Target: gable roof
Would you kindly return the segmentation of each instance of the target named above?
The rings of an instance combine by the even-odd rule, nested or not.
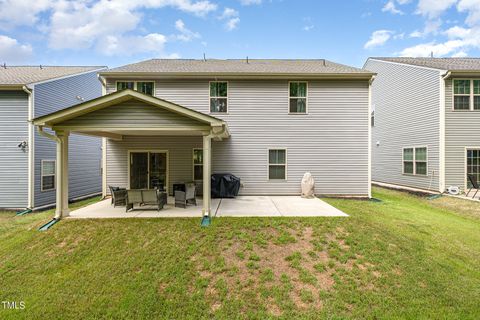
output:
[[[218,118],[193,110],[163,99],[158,98],[129,89],[125,89],[101,96],[97,98],[71,106],[67,108],[33,119],[33,124],[40,126],[47,126],[51,127],[58,123],[66,121],[88,113],[94,111],[102,109],[132,99],[138,100],[154,106],[160,107],[164,109],[187,117],[213,126],[220,126],[225,125],[224,121]]]
[[[17,86],[26,85],[53,79],[68,76],[101,69],[106,68],[101,66],[7,66],[0,65],[0,86],[3,85]]]
[[[370,59],[406,64],[431,68],[442,70],[469,71],[480,70],[480,58],[423,58],[401,57],[373,57]]]
[[[322,59],[310,60],[265,59],[229,59],[225,60],[215,59],[202,60],[188,59],[152,59],[111,69],[99,73],[102,75],[137,74],[149,74],[153,75],[157,74],[174,75],[208,75],[212,76],[227,75],[251,75],[285,76],[294,75],[310,75],[314,76],[323,75],[354,75],[366,77],[370,77],[374,73],[358,68],[352,67]]]

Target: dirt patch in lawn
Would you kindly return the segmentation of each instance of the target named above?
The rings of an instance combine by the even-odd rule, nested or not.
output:
[[[279,316],[283,312],[280,306],[290,303],[299,309],[321,308],[323,304],[320,297],[322,291],[331,290],[335,282],[332,276],[333,271],[328,267],[329,257],[327,251],[319,250],[313,244],[315,240],[312,227],[301,229],[293,229],[271,232],[274,236],[265,241],[258,242],[241,239],[232,239],[224,243],[219,243],[219,248],[223,248],[221,254],[225,266],[222,272],[211,272],[204,270],[202,265],[198,263],[201,259],[197,257],[192,257],[192,261],[196,264],[198,273],[202,276],[209,279],[209,284],[205,291],[206,299],[212,302],[211,306],[212,312],[222,307],[217,299],[213,298],[217,293],[214,287],[219,280],[224,281],[226,286],[228,299],[240,299],[245,295],[257,297],[259,306],[265,306],[270,314]]]

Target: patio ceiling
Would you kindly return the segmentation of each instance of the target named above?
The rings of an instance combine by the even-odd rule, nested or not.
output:
[[[120,140],[126,135],[194,135],[203,136],[208,135],[217,140],[229,137],[228,126],[223,120],[210,116],[162,99],[127,89],[119,91],[34,119],[32,123],[40,128],[47,127],[57,131],[65,131]]]

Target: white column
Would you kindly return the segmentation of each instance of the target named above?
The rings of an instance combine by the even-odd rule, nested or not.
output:
[[[210,216],[211,212],[211,135],[207,135],[203,137],[203,212],[202,210],[204,216]]]
[[[69,132],[61,131],[56,131],[56,135],[58,139],[57,145],[56,156],[56,209],[55,218],[60,219],[69,216],[68,197],[69,193],[68,186],[68,140]]]

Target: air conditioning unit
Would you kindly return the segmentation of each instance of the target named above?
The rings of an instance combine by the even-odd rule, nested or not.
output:
[[[452,195],[458,195],[460,192],[460,188],[457,186],[450,186],[447,188],[447,192]]]

